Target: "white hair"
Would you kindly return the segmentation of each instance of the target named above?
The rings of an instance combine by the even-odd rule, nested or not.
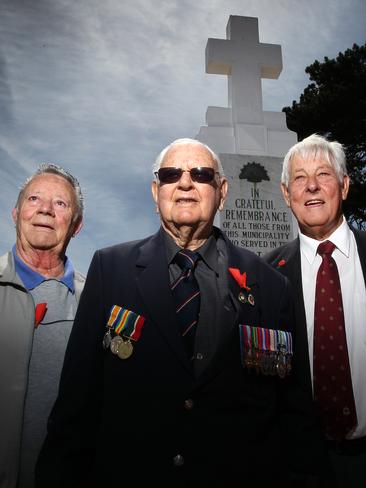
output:
[[[44,174],[53,174],[59,176],[63,178],[71,184],[75,193],[76,203],[76,212],[73,220],[76,221],[82,218],[83,214],[84,204],[84,200],[80,185],[77,179],[70,173],[58,165],[51,163],[41,163],[34,174],[33,174],[28,178],[26,180],[21,187],[18,195],[15,207],[18,210],[23,197],[24,191],[34,178]]]
[[[346,160],[344,149],[341,143],[334,141],[333,142],[329,141],[324,137],[317,134],[312,134],[290,148],[284,158],[281,179],[281,181],[287,188],[289,183],[289,167],[292,160],[295,155],[299,155],[303,159],[312,158],[320,156],[326,160],[334,169],[338,177],[340,184],[343,185],[343,178],[347,175]]]
[[[217,154],[208,146],[200,141],[196,139],[185,138],[181,138],[175,140],[167,146],[160,152],[155,161],[153,165],[152,170],[154,175],[159,169],[167,152],[173,147],[177,145],[199,145],[203,147],[208,150],[212,157],[214,161],[216,161],[218,167],[219,173],[221,177],[225,176],[223,168],[220,160]]]

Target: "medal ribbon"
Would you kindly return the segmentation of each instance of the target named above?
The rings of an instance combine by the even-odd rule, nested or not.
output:
[[[280,330],[269,329],[258,327],[253,327],[246,325],[239,325],[240,330],[241,346],[245,350],[256,350],[276,352],[283,346],[286,353],[292,356],[293,352],[293,344],[291,332]]]
[[[107,325],[110,328],[114,328],[115,333],[119,335],[122,331],[124,336],[135,341],[139,340],[141,334],[142,328],[146,319],[141,315],[136,314],[136,313],[124,308],[117,305],[113,305],[111,309],[109,319]]]

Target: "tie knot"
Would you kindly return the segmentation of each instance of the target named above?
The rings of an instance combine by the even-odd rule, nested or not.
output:
[[[175,261],[178,265],[183,271],[190,269],[194,269],[196,263],[199,258],[200,257],[198,253],[192,251],[186,250],[182,250],[178,251],[175,257]]]
[[[328,240],[318,245],[317,252],[320,256],[324,257],[322,256],[326,255],[331,255],[336,246],[330,241],[329,242]]]

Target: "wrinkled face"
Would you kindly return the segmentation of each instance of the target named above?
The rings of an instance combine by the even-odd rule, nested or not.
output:
[[[157,181],[153,181],[152,186],[153,197],[157,205],[161,218],[163,227],[170,229],[186,226],[194,228],[201,228],[212,225],[216,211],[223,207],[227,191],[227,180],[216,173],[213,181],[209,183],[200,183],[192,180],[189,172],[183,172],[179,180],[174,183],[164,183]],[[172,167],[188,170],[198,167],[208,167],[218,171],[217,163],[213,159],[211,153],[204,147],[198,144],[178,144],[169,150],[162,161],[161,168]]]
[[[22,248],[26,250],[30,248],[36,250],[55,250],[60,252],[66,249],[68,243],[72,235],[75,235],[81,229],[81,221],[73,222],[73,218],[76,212],[76,199],[74,191],[70,183],[60,176],[51,174],[43,174],[34,178],[25,189],[22,199],[19,205],[19,210],[13,209],[13,217],[17,230],[17,239]]]
[[[344,176],[343,181],[343,185],[340,184],[338,177],[332,165],[320,155],[303,159],[299,155],[295,155],[290,163],[289,182],[288,189],[282,184],[282,190],[287,204],[292,210],[299,224],[301,231],[308,236],[320,240],[326,239],[342,222],[342,201],[346,199],[349,187],[349,180],[348,176]]]

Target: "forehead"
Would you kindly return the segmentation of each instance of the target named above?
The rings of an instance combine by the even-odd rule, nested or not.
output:
[[[333,166],[329,160],[325,155],[318,153],[320,154],[310,154],[305,157],[299,154],[295,154],[291,160],[290,165],[292,171],[306,170],[315,169],[319,167],[323,167],[326,166],[331,168],[334,170]]]
[[[71,184],[64,178],[58,175],[45,173],[45,174],[38,175],[32,179],[26,187],[24,193],[28,194],[30,192],[49,192],[47,193],[53,192],[57,195],[63,195],[71,199],[74,198],[75,194],[74,190]]]
[[[173,166],[178,167],[186,165],[190,167],[199,166],[216,167],[217,165],[210,152],[203,146],[199,144],[181,144],[171,147],[164,157],[161,166]]]

